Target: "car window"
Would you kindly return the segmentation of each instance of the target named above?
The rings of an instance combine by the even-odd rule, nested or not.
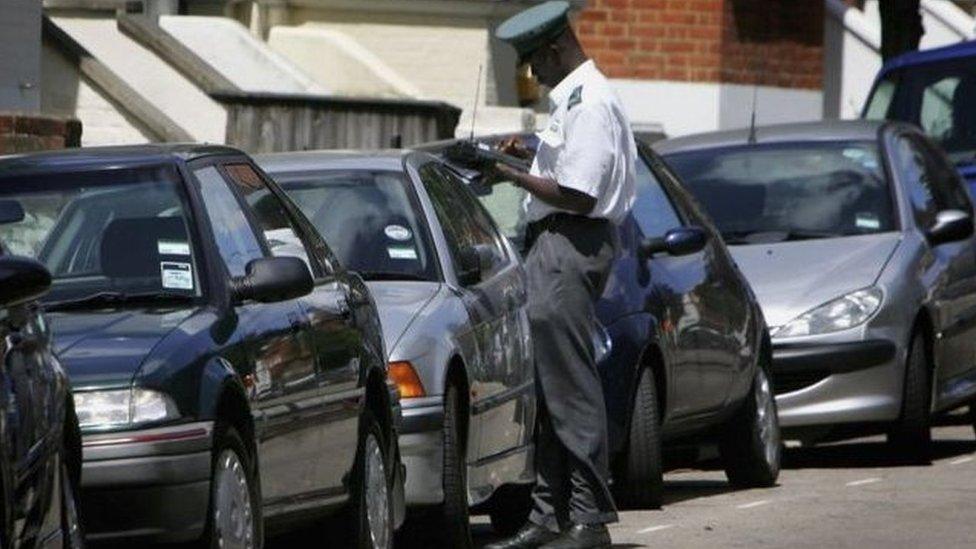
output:
[[[339,260],[347,269],[358,272],[364,279],[397,279],[435,281],[439,275],[425,222],[413,186],[403,171],[356,169],[325,170],[310,172],[272,173],[275,180],[288,194],[335,252]]]
[[[252,166],[242,163],[232,163],[223,166],[231,180],[250,207],[259,228],[262,232],[272,256],[300,257],[313,272],[309,258],[309,253],[283,203],[268,187]]]
[[[252,260],[263,257],[264,254],[241,206],[227,182],[215,166],[208,166],[195,171],[199,189],[219,252],[231,276],[236,277],[243,276],[246,272],[246,265]]]
[[[459,270],[461,263],[460,258],[463,250],[476,245],[488,245],[499,259],[504,259],[506,255],[499,239],[501,235],[497,233],[495,227],[487,213],[481,208],[460,181],[447,174],[446,170],[433,163],[428,163],[419,170],[420,177],[435,209],[435,213],[444,231],[454,267]]]
[[[926,86],[923,91],[920,109],[919,125],[923,128],[928,135],[944,137],[951,135],[953,128],[953,100],[955,92],[960,83],[961,79],[953,76],[940,79]]]
[[[0,178],[0,200],[17,202],[24,212],[23,220],[0,225],[0,241],[11,254],[37,258],[52,273],[53,287],[43,301],[71,300],[102,292],[137,294],[168,292],[199,296],[201,292],[195,245],[180,175],[172,165],[129,169],[97,170]]]
[[[878,147],[874,141],[806,142],[716,148],[670,154],[666,159],[730,244],[754,244],[792,240],[870,234],[894,230],[896,223],[889,183],[879,160]]]
[[[895,79],[888,77],[879,83],[869,100],[868,104],[864,117],[869,120],[883,120],[888,118],[897,88],[897,83]]]
[[[675,209],[673,204],[655,175],[643,158],[638,158],[635,164],[636,168],[637,194],[633,210],[633,214],[645,237],[660,237],[670,230],[681,226],[682,222]]]
[[[935,216],[939,211],[950,209],[972,212],[971,201],[958,174],[942,151],[922,137],[908,134],[897,137],[894,162],[899,173],[903,174],[916,220],[921,227],[928,227],[934,222]]]

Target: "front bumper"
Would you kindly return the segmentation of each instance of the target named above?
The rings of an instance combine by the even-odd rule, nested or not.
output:
[[[83,459],[81,489],[82,509],[88,536],[91,540],[138,538],[154,541],[172,542],[194,540],[203,533],[209,503],[213,422],[199,422],[182,425],[113,433],[83,435]]]
[[[865,339],[854,341],[833,341],[773,343],[773,382],[776,389],[780,423],[785,428],[848,423],[879,422],[896,420],[900,411],[904,368],[903,351],[893,342],[883,339]]]
[[[444,407],[443,396],[401,400],[403,418],[399,438],[400,449],[403,462],[406,469],[405,498],[408,506],[420,506],[442,503],[444,498],[442,480],[443,458],[443,441],[442,430],[444,418]]]

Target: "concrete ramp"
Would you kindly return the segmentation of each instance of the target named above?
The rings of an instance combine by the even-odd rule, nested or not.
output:
[[[194,140],[204,142],[223,143],[225,139],[227,115],[224,107],[201,90],[192,82],[162,59],[120,31],[114,14],[62,14],[50,13],[52,22],[103,64],[106,68],[123,81],[144,99],[166,114]]]
[[[241,90],[248,92],[277,93],[328,93],[327,85],[322,85],[313,80],[289,60],[271,50],[268,46],[254,38],[242,24],[229,18],[202,16],[161,16],[158,23],[163,29]]]

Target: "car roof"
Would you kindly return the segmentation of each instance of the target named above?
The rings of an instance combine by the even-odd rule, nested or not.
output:
[[[0,156],[0,177],[83,170],[111,169],[180,161],[186,162],[209,156],[224,155],[241,155],[246,154],[236,148],[218,145],[198,144],[147,144],[143,145],[101,147],[88,147],[5,156]]]
[[[295,172],[303,172],[323,170],[368,170],[401,171],[403,167],[403,160],[412,151],[408,150],[395,149],[391,150],[367,151],[346,151],[328,150],[275,153],[255,155],[254,159],[264,170],[270,173]]]
[[[971,40],[942,47],[910,52],[903,54],[888,61],[884,65],[879,73],[879,77],[901,68],[914,66],[964,57],[976,57],[976,40]]]
[[[883,121],[855,120],[834,120],[826,121],[761,126],[756,128],[756,144],[761,144],[813,141],[843,141],[876,140],[881,128],[892,123]],[[704,133],[659,141],[653,145],[653,149],[662,155],[699,150],[749,145],[750,129],[742,129]]]

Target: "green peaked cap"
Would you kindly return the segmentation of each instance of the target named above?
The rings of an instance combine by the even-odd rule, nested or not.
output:
[[[569,2],[562,0],[552,0],[525,10],[504,21],[495,31],[496,38],[509,43],[515,48],[520,60],[525,60],[530,54],[558,37],[569,25],[568,13],[570,9]]]

